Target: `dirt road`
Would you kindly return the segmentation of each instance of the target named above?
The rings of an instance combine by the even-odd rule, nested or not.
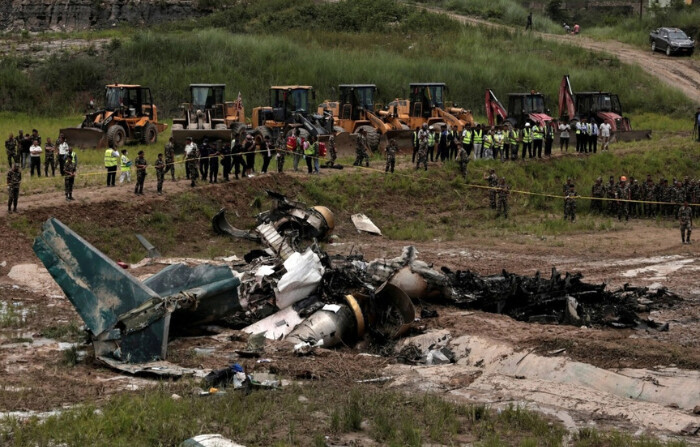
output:
[[[537,32],[533,32],[532,35],[547,40],[578,46],[592,51],[607,53],[616,57],[623,63],[637,65],[651,75],[670,86],[680,90],[688,97],[700,105],[700,64],[691,58],[669,57],[659,52],[653,53],[649,50],[643,50],[630,45],[615,41],[599,41],[583,36],[561,35]],[[445,14],[466,25],[483,26],[506,29],[516,31],[514,27],[493,23],[479,18],[452,13],[438,8],[424,8],[428,11]]]

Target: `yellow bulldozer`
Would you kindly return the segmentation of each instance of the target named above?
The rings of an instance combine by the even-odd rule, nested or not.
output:
[[[64,135],[70,145],[83,148],[105,147],[109,145],[116,148],[128,143],[155,144],[159,134],[167,128],[167,124],[158,122],[157,108],[153,103],[151,93],[149,88],[138,85],[114,84],[105,86],[105,101],[103,109],[86,114],[84,120],[79,127],[61,129],[60,133]]]
[[[265,135],[269,135],[274,139],[281,133],[288,137],[294,130],[298,129],[301,136],[307,139],[311,135],[317,136],[321,140],[325,139],[333,133],[333,118],[329,113],[319,114],[310,113],[311,100],[316,98],[313,87],[301,85],[290,85],[288,86],[271,86],[270,91],[270,106],[253,108],[252,116],[253,134],[257,140],[261,140]]]
[[[225,101],[225,84],[191,84],[189,88],[190,92],[190,103],[184,103],[181,107],[184,113],[182,117],[173,119],[172,134],[176,147],[181,148],[185,145],[187,138],[191,137],[199,145],[205,138],[213,141],[220,140],[229,141],[247,127],[245,120],[244,110],[240,94],[235,101]]]
[[[354,148],[353,141],[350,135],[357,135],[360,130],[365,130],[368,144],[373,151],[378,150],[381,141],[385,146],[388,139],[402,136],[402,131],[410,130],[408,126],[400,121],[390,110],[382,110],[375,102],[375,95],[378,91],[375,84],[340,84],[339,89],[339,101],[326,100],[318,106],[318,114],[329,113],[333,116],[334,131],[337,146],[342,147],[346,146]]]
[[[436,125],[440,126],[444,124],[450,127],[456,126],[460,132],[466,127],[472,127],[475,123],[471,111],[466,109],[460,108],[445,102],[444,98],[447,88],[445,83],[412,83],[408,85],[410,90],[409,99],[396,99],[388,104],[387,109],[391,114],[396,116],[402,124],[413,130],[426,123],[430,126]]]

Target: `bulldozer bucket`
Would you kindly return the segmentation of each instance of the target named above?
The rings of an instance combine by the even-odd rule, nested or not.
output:
[[[356,135],[352,134],[348,132],[339,132],[335,137],[335,145],[338,156],[355,156],[356,144]]]
[[[229,129],[172,129],[172,136],[174,140],[174,143],[177,149],[184,149],[185,144],[188,137],[191,137],[196,144],[201,145],[204,139],[208,139],[209,143],[213,143],[219,140],[226,142],[230,142],[232,138],[232,131]]]
[[[413,149],[413,131],[409,129],[405,129],[403,130],[391,130],[387,131],[383,137],[386,137],[386,144],[391,139],[395,139],[400,150]]]
[[[65,128],[58,131],[65,136],[68,143],[71,147],[86,148],[102,148],[107,147],[107,142],[105,133],[101,130],[96,128]]]
[[[617,131],[612,133],[611,141],[627,142],[632,141],[638,141],[647,139],[651,139],[652,129],[648,129],[646,130],[639,130],[621,131]]]

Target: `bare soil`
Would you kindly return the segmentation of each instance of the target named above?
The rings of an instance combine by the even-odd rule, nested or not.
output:
[[[614,288],[626,283],[645,285],[660,282],[685,298],[678,306],[653,314],[654,319],[671,322],[669,332],[585,328],[523,323],[504,316],[462,310],[425,303],[420,305],[436,310],[440,316],[421,322],[428,329],[447,328],[452,334],[481,336],[544,355],[553,352],[603,368],[650,368],[662,365],[694,370],[700,369],[700,318],[699,245],[680,245],[677,229],[664,229],[644,221],[629,221],[623,231],[588,233],[544,238],[516,235],[502,237],[464,236],[456,240],[434,240],[416,244],[357,233],[346,213],[336,213],[338,243],[325,245],[329,253],[363,252],[366,259],[398,256],[405,245],[416,245],[420,259],[453,269],[470,269],[485,275],[506,270],[520,274],[549,273],[554,266],[560,271],[582,271],[588,281],[605,282]],[[167,197],[151,195],[135,198],[124,189],[118,194],[107,194],[108,187],[76,190],[77,201],[67,206],[56,202],[55,192],[22,198],[20,215],[0,216],[0,264],[0,295],[3,301],[27,310],[25,321],[0,327],[0,411],[47,411],[87,402],[99,402],[111,395],[151,387],[156,381],[124,376],[91,360],[90,347],[78,344],[77,349],[87,356],[73,367],[66,363],[66,346],[41,335],[50,327],[82,322],[67,299],[30,278],[7,277],[12,266],[40,263],[31,250],[32,239],[9,225],[14,219],[25,219],[31,227],[54,215],[67,222],[89,219],[95,225],[133,225],[135,216],[124,212],[136,203],[140,209],[154,209],[188,187],[184,181],[166,184]],[[200,368],[220,368],[239,361],[248,371],[270,370],[291,381],[321,380],[332,386],[382,376],[385,367],[394,363],[395,359],[361,355],[362,346],[319,351],[316,356],[295,357],[283,343],[269,343],[262,358],[270,358],[270,364],[239,357],[233,352],[245,346],[245,337],[237,332],[178,339],[169,344],[169,360],[182,366]],[[249,220],[258,211],[250,208],[251,200],[264,189],[282,188],[292,195],[300,191],[304,176],[268,175],[226,184],[202,186],[201,193],[222,203],[229,211]],[[227,244],[241,258],[251,246],[215,236],[204,221],[201,228],[184,228],[183,234],[203,235],[199,243],[207,245]],[[182,243],[163,256],[186,256],[193,246]],[[157,267],[150,266],[130,271],[137,276],[153,273]],[[386,212],[401,214],[402,203],[388,203]]]

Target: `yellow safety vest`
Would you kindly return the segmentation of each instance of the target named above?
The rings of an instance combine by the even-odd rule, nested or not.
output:
[[[504,142],[504,137],[502,133],[498,133],[494,135],[494,145],[497,147],[502,147]]]
[[[119,160],[118,156],[114,156],[114,152],[113,149],[107,149],[105,152],[104,159],[104,163],[105,167],[114,167],[118,165],[118,160]]]
[[[526,127],[526,128],[523,129],[523,142],[526,143],[530,143],[532,140],[532,131],[531,129]]]
[[[472,131],[468,129],[465,129],[463,135],[463,140],[462,140],[464,144],[471,144],[472,138]]]
[[[492,146],[493,140],[493,136],[490,134],[488,134],[484,136],[483,148],[489,148]]]
[[[121,171],[123,172],[130,171],[130,167],[129,162],[130,164],[129,158],[124,155],[122,155],[121,160]]]
[[[435,138],[434,133],[430,132],[428,136],[428,145],[430,146],[434,146],[435,144]]]
[[[509,133],[509,138],[508,138],[510,145],[517,145],[517,132],[514,130],[510,130]]]
[[[533,139],[537,139],[539,140],[543,139],[543,134],[541,129],[538,125],[534,125],[532,129],[532,135]]]
[[[482,143],[483,141],[483,136],[482,138],[483,132],[483,130],[474,130],[473,139],[474,143]]]

